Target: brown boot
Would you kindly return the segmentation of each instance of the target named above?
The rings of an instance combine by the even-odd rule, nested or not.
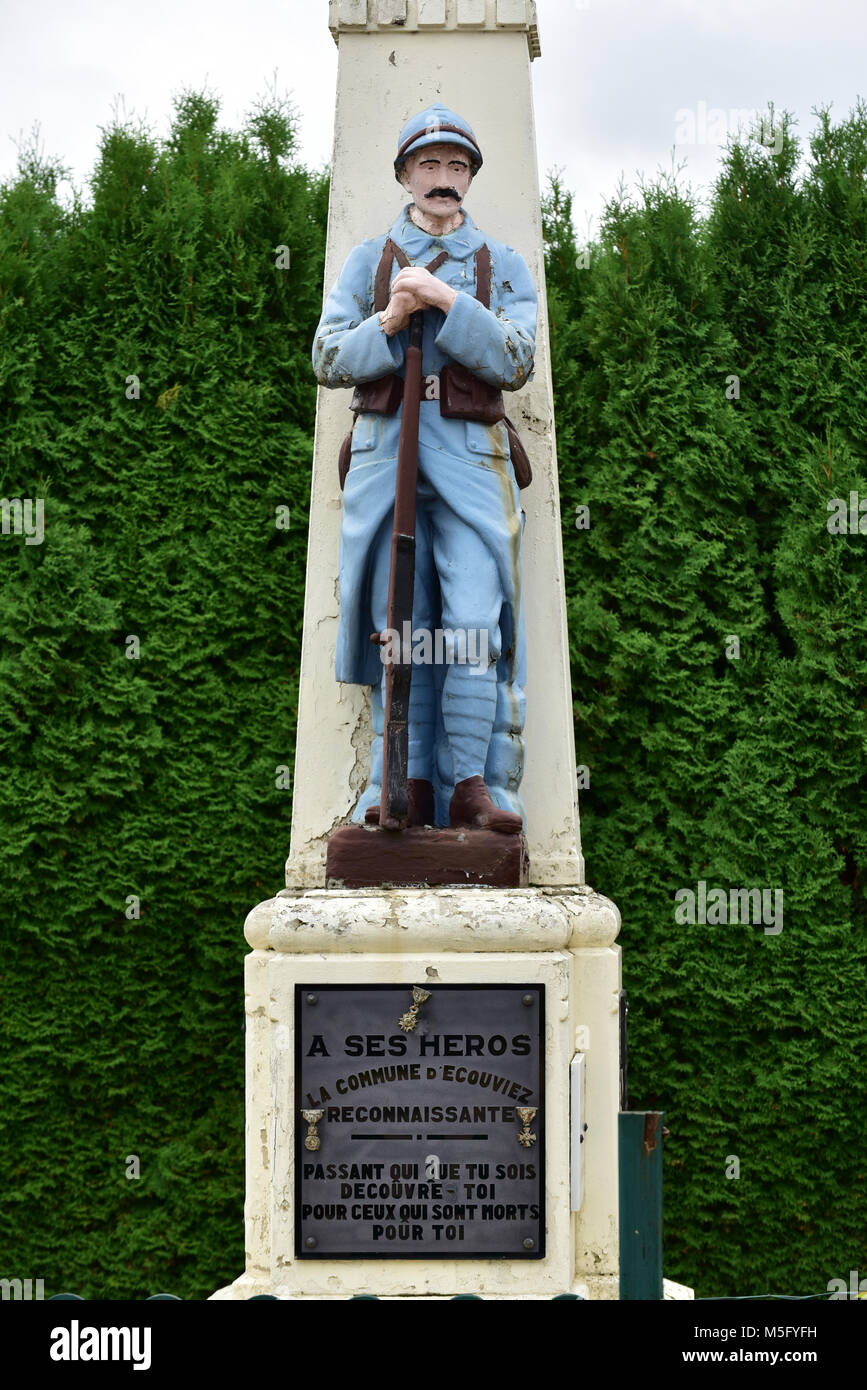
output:
[[[434,790],[431,782],[426,779],[410,779],[407,784],[408,802],[408,826],[434,825]],[[367,824],[378,825],[380,820],[380,806],[378,802],[366,809],[365,818]]]
[[[474,776],[457,783],[450,804],[449,811],[450,827],[482,828],[507,833],[522,833],[522,818],[519,814],[500,809],[494,803],[482,777]]]

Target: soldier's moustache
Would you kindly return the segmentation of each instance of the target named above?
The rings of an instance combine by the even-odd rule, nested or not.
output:
[[[432,198],[436,197],[441,198],[450,198],[455,200],[460,203],[461,198],[456,189],[447,187],[433,188],[426,196]]]

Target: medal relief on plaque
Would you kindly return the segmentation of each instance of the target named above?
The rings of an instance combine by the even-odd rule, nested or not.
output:
[[[539,985],[315,985],[296,985],[295,1202],[296,1253],[299,1258],[542,1258],[545,1252],[544,1169],[544,987]]]

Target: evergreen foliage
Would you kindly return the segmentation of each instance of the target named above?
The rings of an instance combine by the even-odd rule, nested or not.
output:
[[[292,798],[277,769],[292,768],[315,393],[308,352],[321,306],[328,182],[294,162],[294,113],[274,94],[261,103],[239,136],[219,129],[217,103],[205,94],[183,94],[167,142],[118,121],[104,132],[90,206],[62,210],[55,195],[62,169],[25,150],[17,180],[0,191],[0,491],[4,497],[45,498],[45,544],[2,537],[1,663],[4,989],[1,1263],[89,1297],[145,1296],[158,1290],[203,1297],[243,1267],[243,919],[250,906],[280,885]],[[127,1178],[128,1155],[140,1158],[141,1178]]]
[[[104,131],[89,205],[59,203],[60,166],[25,149],[16,180],[0,189],[0,497],[45,498],[45,544],[0,536],[0,808],[3,896],[0,1271],[92,1297],[205,1296],[243,1268],[243,1041],[240,993],[243,915],[280,882],[291,804],[278,769],[292,766],[315,388],[308,355],[321,304],[328,181],[294,160],[294,112],[272,94],[237,134],[221,129],[213,97],[186,92],[165,142],[120,120]],[[867,496],[866,110],[835,125],[820,111],[805,177],[788,120],[778,154],[744,138],[727,149],[707,218],[672,176],[612,198],[586,267],[579,263],[569,196],[556,178],[543,205],[578,757],[592,779],[580,796],[589,881],[621,907],[633,1106],[666,1111],[666,1273],[709,1295],[824,1291],[830,1278],[867,1268],[860,1069],[867,962],[865,535],[830,532],[828,501]],[[783,929],[676,921],[676,892],[715,887],[784,890]]]
[[[867,497],[865,190],[867,111],[861,106],[836,129],[822,112],[807,175],[797,183],[798,145],[784,116],[779,154],[743,138],[727,150],[706,222],[670,176],[610,202],[586,269],[575,245],[569,196],[555,177],[544,207],[578,762],[590,768],[590,785],[580,798],[589,881],[619,904],[630,1015],[631,1104],[666,1111],[666,1273],[707,1295],[825,1291],[829,1280],[866,1265],[862,1061],[867,964],[865,765],[867,535],[829,532],[829,498]],[[677,922],[675,893],[713,887],[783,890],[783,932],[766,935],[763,925]],[[572,525],[581,505],[589,507],[589,530]]]

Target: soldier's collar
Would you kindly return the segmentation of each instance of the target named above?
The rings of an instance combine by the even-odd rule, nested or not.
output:
[[[416,225],[409,216],[409,203],[402,210],[389,232],[392,240],[399,245],[414,263],[429,260],[440,250],[447,250],[451,259],[463,259],[473,254],[483,243],[484,239],[466,209],[462,209],[464,220],[459,228],[441,237],[433,236]]]

